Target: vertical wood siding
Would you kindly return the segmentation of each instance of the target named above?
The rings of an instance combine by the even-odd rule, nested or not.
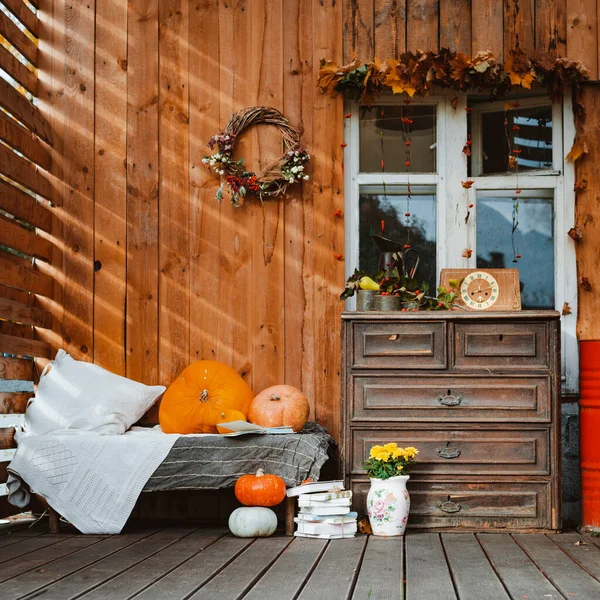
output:
[[[342,3],[331,0],[203,0],[97,0],[93,3],[63,0],[46,4],[57,20],[42,31],[44,45],[52,50],[52,60],[46,61],[43,112],[61,132],[60,207],[57,229],[62,242],[60,301],[64,309],[60,338],[53,340],[78,356],[147,383],[169,384],[188,363],[200,359],[224,360],[244,376],[256,392],[271,384],[286,382],[303,388],[311,401],[314,417],[338,434],[339,293],[344,281],[344,266],[333,255],[343,251],[343,221],[332,214],[343,206],[342,173],[343,103],[320,93],[315,84],[320,57],[342,58]],[[312,180],[291,190],[286,200],[261,202],[252,198],[240,209],[214,199],[219,182],[202,163],[208,138],[224,126],[234,110],[258,104],[275,106],[300,128],[312,157]],[[282,153],[280,136],[269,128],[254,128],[240,140],[240,152],[255,169]],[[372,34],[374,14],[366,17]]]
[[[343,205],[342,166],[343,102],[321,94],[315,84],[320,59],[386,58],[419,48],[427,50],[447,46],[467,52],[490,49],[500,56],[518,43],[527,50],[548,50],[585,61],[595,79],[598,74],[597,3],[584,0],[340,0],[94,0],[43,1],[40,31],[40,107],[55,136],[50,192],[54,205],[52,228],[54,245],[52,265],[34,270],[11,263],[10,269],[26,273],[40,290],[57,281],[53,301],[42,299],[37,303],[54,316],[55,330],[41,337],[55,347],[64,346],[75,355],[147,383],[168,383],[190,362],[203,358],[222,360],[240,372],[256,391],[281,380],[304,389],[311,401],[312,415],[337,433],[339,420],[339,291],[343,284],[343,264],[332,256],[343,251],[343,220],[332,216]],[[253,199],[238,209],[213,198],[219,183],[201,162],[208,138],[226,124],[233,110],[262,103],[281,109],[299,129],[313,157],[310,181],[291,190],[285,200],[260,203]],[[257,128],[240,139],[240,151],[255,168],[279,153],[278,137],[266,128]],[[37,126],[41,140],[49,134],[38,114],[24,116],[21,122]]]

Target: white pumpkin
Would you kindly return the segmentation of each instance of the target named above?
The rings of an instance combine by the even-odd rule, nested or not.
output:
[[[243,538],[260,537],[267,537],[273,534],[277,527],[277,517],[273,510],[265,507],[240,507],[233,511],[229,518],[228,524],[231,531],[235,536]]]

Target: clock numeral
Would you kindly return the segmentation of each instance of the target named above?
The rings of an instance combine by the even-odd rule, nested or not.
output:
[[[498,289],[497,288],[493,288],[492,291],[493,293],[497,293],[498,291]]]
[[[490,298],[490,300],[494,301],[496,300],[496,296],[492,295]]]

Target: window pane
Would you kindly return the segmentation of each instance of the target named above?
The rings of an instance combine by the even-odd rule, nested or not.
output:
[[[540,106],[536,107],[521,107],[517,110],[488,112],[484,112],[481,117],[482,135],[482,174],[499,173],[509,171],[508,158],[511,153],[516,159],[520,171],[551,169],[553,165],[552,154],[552,106]]]
[[[437,277],[436,260],[436,200],[435,189],[431,187],[411,187],[412,195],[409,206],[411,226],[409,239],[406,225],[407,199],[407,186],[397,186],[384,190],[378,187],[363,188],[359,198],[359,267],[370,273],[377,273],[379,252],[371,237],[374,234],[380,234],[382,220],[385,225],[384,236],[403,244],[408,242],[419,253],[420,261],[415,277],[419,280],[428,282],[434,291]],[[412,256],[406,267],[413,267]]]
[[[477,197],[477,268],[519,268],[521,291],[523,309],[545,309],[554,308],[554,251],[553,190],[524,190],[517,198],[504,191],[479,191]],[[514,249],[512,232],[513,224],[513,213],[518,219],[518,225],[514,237]],[[520,254],[521,258],[514,262],[514,254]]]
[[[436,172],[436,107],[421,105],[375,105],[369,110],[362,111],[360,118],[360,164],[359,168],[361,172],[382,172],[381,163],[383,159],[385,172],[405,172],[409,170],[405,163],[407,159],[405,142],[409,136],[411,143],[411,172]],[[408,125],[401,120],[408,117],[414,122]]]

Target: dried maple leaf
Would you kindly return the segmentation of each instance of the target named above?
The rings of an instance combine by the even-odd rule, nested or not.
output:
[[[466,258],[471,258],[473,251],[473,250],[469,248],[465,248],[462,253],[461,256],[461,257]]]
[[[586,277],[581,277],[579,282],[582,288],[587,291],[590,292],[592,291],[592,286],[588,278]]]
[[[320,62],[320,67],[318,77],[318,86],[322,92],[329,90],[333,91],[336,85],[343,77],[343,73],[339,70],[337,65],[335,62],[322,59]]]
[[[575,162],[585,155],[589,152],[586,142],[576,139],[569,153],[567,154],[566,159]]]
[[[462,187],[466,189],[470,189],[473,185],[475,182],[472,180],[468,180],[466,181],[461,181],[461,183]]]
[[[581,229],[577,224],[575,227],[571,228],[568,232],[569,237],[571,237],[575,242],[579,242],[583,237],[583,234]]]
[[[465,144],[465,145],[462,150],[463,153],[467,156],[471,156],[472,152],[469,144]]]
[[[412,98],[416,91],[416,89],[410,80],[400,76],[398,66],[400,65],[399,61],[390,58],[387,62],[389,69],[383,84],[391,88],[394,94],[403,93],[407,93]]]
[[[508,165],[509,169],[513,169],[517,167],[517,160],[516,156],[510,155],[508,157]]]
[[[525,54],[522,50],[512,50],[504,64],[504,70],[508,75],[512,85],[519,85],[525,88],[530,89],[536,75],[531,63]]]
[[[562,310],[562,315],[565,316],[572,314],[572,311],[570,306],[568,302],[564,302]]]
[[[357,522],[359,532],[362,534],[368,534],[368,535],[372,534],[372,529],[369,520],[365,517],[362,518]]]

